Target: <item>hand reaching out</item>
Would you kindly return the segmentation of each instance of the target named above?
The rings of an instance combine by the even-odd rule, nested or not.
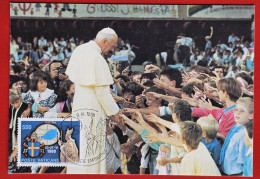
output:
[[[205,99],[205,97],[203,91],[198,88],[199,87],[194,86],[193,89],[195,91],[195,95],[194,96],[196,95],[196,98],[199,99]]]
[[[133,115],[131,114],[135,113],[136,109],[126,108],[125,107],[122,111],[122,113],[128,116]]]
[[[210,75],[209,75],[205,73],[199,73],[199,78],[201,79],[210,78]]]
[[[124,102],[122,103],[124,107],[129,108],[137,108],[136,104],[125,100],[126,101],[122,101]]]
[[[149,73],[154,73],[159,74],[162,70],[158,67],[154,65],[150,64],[146,72]]]
[[[200,99],[198,105],[199,108],[212,109],[212,104],[209,98],[207,101],[204,99]]]
[[[137,95],[135,99],[136,103],[136,107],[137,106],[141,108],[145,108],[144,102],[144,98],[140,95],[138,95],[138,97]]]
[[[152,134],[153,133],[148,133],[147,135],[146,133],[145,140],[150,142],[147,144],[157,143],[155,142],[160,142],[159,137],[158,135],[154,133]]]
[[[150,121],[154,123],[158,123],[159,119],[156,115],[151,113],[150,115],[146,115],[146,118]]]
[[[218,80],[219,82],[219,78],[217,77],[212,77],[212,76],[209,78],[217,83]],[[216,76],[217,76],[217,74],[213,72]]]
[[[122,123],[127,123],[127,120],[130,120],[128,117],[123,114],[120,114],[120,121],[124,122]]]
[[[114,79],[114,83],[118,83],[123,80],[120,78],[116,79]]]
[[[156,78],[154,79],[153,80],[153,81],[156,87],[164,89],[167,89],[168,87],[168,85],[160,80]]]
[[[140,123],[144,120],[142,114],[138,111],[135,112],[136,116],[135,114],[136,117],[134,118]]]
[[[112,92],[112,97],[116,100],[114,101],[122,103],[127,102],[125,101],[127,100],[122,97],[118,96],[113,93]]]
[[[191,106],[197,107],[198,105],[198,100],[194,98],[187,97],[183,97],[182,100],[184,100],[188,102]]]

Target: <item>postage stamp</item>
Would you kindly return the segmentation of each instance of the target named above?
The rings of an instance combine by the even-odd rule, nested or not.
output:
[[[80,154],[80,135],[81,123],[78,119],[74,118],[65,118],[67,119],[59,118],[18,118],[18,166],[67,166],[71,164],[78,163]]]

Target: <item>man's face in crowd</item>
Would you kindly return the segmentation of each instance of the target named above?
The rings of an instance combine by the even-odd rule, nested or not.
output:
[[[161,75],[160,77],[160,81],[161,81],[167,84],[168,86],[175,87],[174,83],[172,82],[175,80],[171,81],[166,75]]]
[[[57,62],[56,63],[52,63],[50,67],[50,71],[52,79],[53,78],[58,77],[59,73],[58,72],[57,67],[61,67],[63,65],[61,63]]]
[[[222,68],[215,68],[213,72],[215,73],[218,78],[223,78],[224,77],[223,70]]]
[[[103,55],[107,55],[110,51],[114,51],[114,50],[117,46],[117,42],[118,38],[115,34],[113,38],[111,41],[108,41],[106,38],[104,41],[104,46],[102,50]]]

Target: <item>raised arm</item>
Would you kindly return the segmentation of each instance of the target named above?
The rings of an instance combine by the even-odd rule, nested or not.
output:
[[[154,114],[151,113],[150,115],[146,115],[146,118],[150,121],[156,123],[158,123],[168,128],[169,129],[171,129],[171,127],[173,123],[174,122],[167,121],[159,117]]]
[[[179,98],[174,96],[171,96],[160,94],[153,92],[149,92],[145,94],[147,95],[145,96],[149,96],[155,98],[159,98],[169,102],[176,102],[182,99]]]
[[[135,122],[131,120],[126,116],[122,114],[119,116],[123,119],[124,123],[128,124],[131,128],[133,128],[136,132],[141,133],[144,128],[145,127],[143,127]]]
[[[160,116],[160,109],[158,107],[155,107],[151,108],[147,108],[135,109],[125,108],[121,111],[123,111],[123,113],[128,114],[133,113],[137,111],[141,112],[143,114],[148,114],[152,113],[156,115]]]
[[[162,142],[165,143],[176,146],[177,147],[182,147],[182,143],[181,143],[180,139],[173,137],[167,137],[161,136],[157,134],[153,134],[149,133],[148,135],[147,133],[145,138],[147,141],[151,141],[150,143]]]
[[[135,114],[136,114],[135,117],[136,115],[136,120],[150,133],[158,133],[155,129],[148,124],[147,124],[143,118],[141,113],[137,111]]]

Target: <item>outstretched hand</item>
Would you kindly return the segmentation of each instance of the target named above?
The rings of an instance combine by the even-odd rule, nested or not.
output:
[[[198,106],[199,108],[212,109],[212,104],[209,98],[207,99],[209,100],[201,99],[199,101]]]
[[[157,143],[155,142],[160,142],[159,137],[157,134],[153,133],[154,134],[149,133],[147,135],[146,133],[145,140],[150,142],[147,144]]]
[[[191,106],[197,107],[198,105],[198,100],[194,98],[187,97],[183,97],[182,100],[184,100],[188,102]]]
[[[145,108],[144,102],[144,98],[140,95],[139,95],[135,97],[136,105],[137,106],[141,108]]]
[[[123,108],[125,109],[122,109],[122,113],[128,116],[129,116],[136,112],[136,109],[127,108]]]
[[[153,81],[156,87],[158,88],[167,89],[168,87],[168,85],[160,80],[156,78],[154,78]]]
[[[158,123],[159,119],[155,114],[151,113],[152,114],[146,115],[146,118],[150,121],[154,123]]]
[[[116,114],[108,117],[114,122],[117,123],[119,123],[120,119],[120,114],[121,116],[122,112],[120,109],[119,112]]]

